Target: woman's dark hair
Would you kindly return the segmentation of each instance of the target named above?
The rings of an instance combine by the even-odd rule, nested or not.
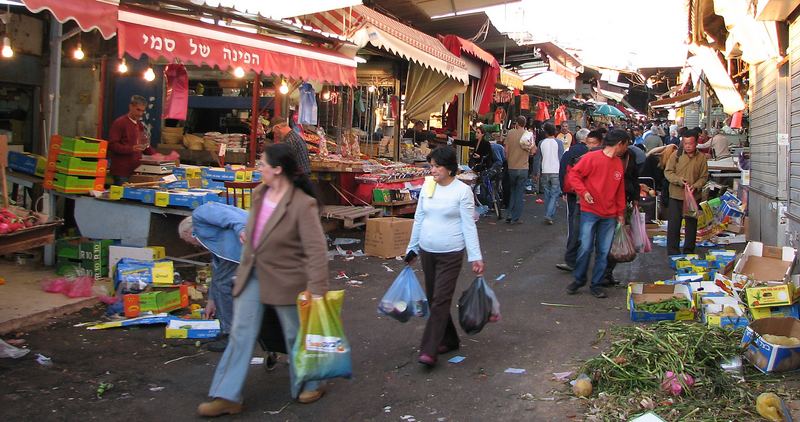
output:
[[[285,176],[292,182],[294,186],[313,198],[317,201],[317,206],[321,209],[323,204],[316,188],[305,173],[300,169],[291,146],[283,143],[265,145],[264,154],[264,159],[271,167],[281,167]]]
[[[457,172],[458,166],[457,156],[455,150],[450,146],[443,146],[435,149],[427,156],[427,162],[430,163],[433,161],[439,166],[445,167],[449,170],[450,176],[455,176]]]
[[[630,141],[630,137],[626,131],[619,129],[611,129],[605,136],[603,141],[605,146],[615,146],[622,142],[626,143]]]
[[[485,129],[481,126],[480,126],[476,128],[476,132],[481,131],[479,132],[485,135],[486,133]]]

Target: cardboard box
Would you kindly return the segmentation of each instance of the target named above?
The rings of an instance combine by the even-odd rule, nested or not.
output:
[[[373,218],[367,220],[365,240],[365,254],[383,258],[392,258],[404,255],[410,239],[413,225],[413,219],[409,219],[390,217],[384,218]]]
[[[52,135],[50,145],[50,153],[61,153],[68,154],[74,157],[93,158],[106,158],[108,142],[104,140],[100,140],[86,137],[75,138],[58,135]]]
[[[176,288],[171,288],[137,294],[127,294],[123,296],[123,305],[124,313],[127,318],[137,317],[141,312],[152,312],[156,313],[169,312],[189,306],[188,286],[182,285]]]
[[[687,299],[692,303],[692,296],[690,288],[685,284],[656,284],[630,283],[628,286],[628,307],[632,321],[650,321],[673,320],[694,320],[695,316],[695,312],[692,308],[676,312],[666,313],[653,313],[637,310],[636,305],[641,303],[650,302],[656,302],[677,297]]]
[[[748,326],[750,322],[746,315],[745,311],[737,299],[729,296],[705,296],[701,298],[700,307],[702,311],[702,322],[709,327],[714,327],[736,329],[744,328]],[[725,316],[720,314],[729,306],[736,312],[736,316]]]
[[[68,175],[51,171],[46,171],[43,185],[45,189],[54,190],[65,193],[87,193],[92,190],[99,191],[103,191],[106,179],[105,175],[98,177],[84,177]]]
[[[796,249],[789,247],[779,248],[765,245],[761,242],[752,241],[747,244],[733,270],[733,281],[756,283],[754,282],[783,282],[787,280],[792,268],[796,253]]]
[[[104,176],[108,167],[108,161],[105,159],[84,159],[64,154],[57,154],[55,157],[51,156],[47,164],[47,169],[52,171],[54,170],[60,173],[77,176],[82,176],[97,177]]]
[[[79,259],[103,260],[107,265],[109,254],[109,248],[115,241],[108,239],[103,240],[85,240],[80,243],[80,248]]]
[[[169,339],[200,339],[213,338],[219,335],[221,329],[219,320],[180,320],[172,319],[167,325],[165,333],[165,337]]]
[[[151,284],[155,286],[172,286],[174,282],[174,269],[173,262],[168,260],[158,261],[142,261],[129,258],[124,258],[116,263],[115,278],[115,289],[119,283],[140,283]]]
[[[156,190],[153,189],[143,188],[123,187],[122,199],[125,199],[143,202],[143,203],[152,204],[155,202],[155,196]]]
[[[765,373],[774,372],[786,372],[800,368],[800,346],[793,347],[776,345],[765,340],[762,336],[767,334],[792,337],[800,339],[800,320],[793,318],[783,317],[781,318],[766,318],[757,320],[751,323],[745,330],[741,344],[745,351],[744,356],[760,370]]]
[[[149,248],[130,247],[120,246],[113,246],[109,246],[109,272],[108,277],[111,277],[115,271],[117,263],[124,258],[130,258],[142,261],[151,261],[157,259],[163,259],[163,256],[157,257],[155,249]]]
[[[257,182],[261,180],[261,173],[252,169],[234,170],[223,168],[203,167],[201,171],[201,177],[204,179],[220,181],[252,182]]]
[[[749,287],[745,289],[747,297],[748,307],[753,308],[779,306],[788,306],[795,302],[797,294],[800,290],[793,281],[783,283],[768,285]]]
[[[762,307],[764,308],[751,308],[750,312],[754,320],[766,318],[779,317],[788,317],[800,319],[800,302],[790,306]]]
[[[12,151],[8,151],[8,167],[21,173],[43,177],[47,166],[47,161],[45,157],[39,155],[22,152]]]

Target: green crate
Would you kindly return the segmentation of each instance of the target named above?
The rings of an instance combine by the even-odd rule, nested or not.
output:
[[[55,244],[56,252],[56,256],[60,258],[73,259],[75,260],[80,259],[80,237],[64,237],[66,238],[57,239]]]
[[[106,262],[108,261],[109,251],[109,246],[113,245],[113,240],[104,239],[106,240],[89,240],[81,242],[79,258],[83,260],[88,259],[97,260],[102,258]]]
[[[108,141],[82,137],[84,138],[75,138],[57,135],[51,136],[50,152],[62,153],[77,157],[98,158],[105,158],[107,153]]]
[[[79,176],[104,177],[108,166],[108,161],[105,159],[84,159],[64,154],[58,154],[55,166],[56,170],[61,173],[70,175]]]

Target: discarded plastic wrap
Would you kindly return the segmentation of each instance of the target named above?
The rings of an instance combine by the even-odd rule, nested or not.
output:
[[[609,256],[614,260],[621,263],[633,261],[636,257],[636,251],[633,242],[630,229],[628,226],[624,226],[618,223],[615,232]]]
[[[473,282],[462,294],[458,301],[459,315],[459,322],[463,330],[468,334],[476,334],[481,331],[487,322],[499,320],[500,316],[500,310],[499,303],[494,292],[488,285],[483,277],[479,275]]]
[[[18,348],[14,346],[9,344],[2,340],[0,340],[0,358],[13,358],[15,359],[24,356],[31,351],[27,349]]]
[[[646,253],[650,252],[652,248],[646,229],[646,224],[644,214],[640,212],[638,206],[634,206],[631,218],[631,232],[634,246],[636,251]]]
[[[429,313],[429,306],[425,293],[421,287],[419,282],[411,266],[406,266],[400,273],[382,298],[378,306],[378,313],[391,317],[403,323],[409,321],[413,316],[422,317],[427,317]]]
[[[61,293],[71,298],[84,297],[91,297],[94,295],[92,290],[94,281],[93,277],[87,276],[81,276],[74,279],[68,279],[63,277],[44,281],[42,283],[42,288],[45,292],[52,293]]]
[[[690,190],[688,184],[684,187],[683,216],[694,218],[697,218],[699,212],[699,208],[694,196],[693,192]]]
[[[305,382],[339,377],[350,378],[352,373],[351,349],[347,340],[344,335],[341,319],[341,310],[344,297],[344,290],[328,291],[323,298],[312,298],[310,292],[303,292],[298,296],[297,303],[300,320],[300,328],[293,348],[294,354],[295,387],[298,391]]]

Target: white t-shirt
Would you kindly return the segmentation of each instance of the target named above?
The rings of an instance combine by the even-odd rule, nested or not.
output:
[[[520,140],[520,144],[522,145],[524,149],[529,150],[530,150],[533,143],[533,134],[531,131],[525,130]]]
[[[558,142],[553,138],[545,138],[540,144],[540,149],[542,156],[542,174],[558,174],[560,169],[558,151],[559,153]]]

